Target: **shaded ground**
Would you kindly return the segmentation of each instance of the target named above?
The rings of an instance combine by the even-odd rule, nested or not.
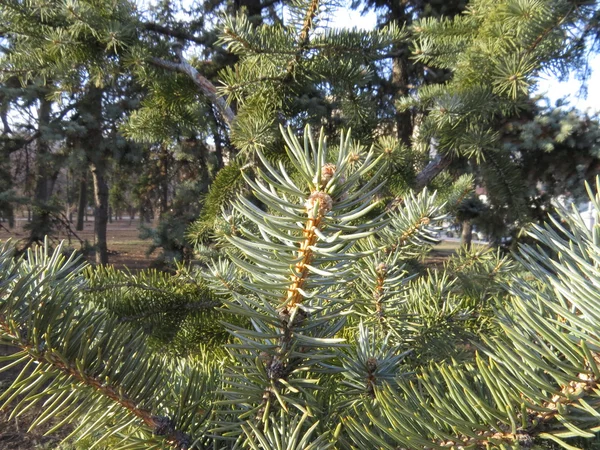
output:
[[[126,219],[109,223],[107,233],[109,256],[109,262],[117,268],[127,268],[133,271],[148,268],[156,257],[157,253],[147,257],[146,253],[150,245],[150,240],[139,240],[139,220],[136,219],[132,221]],[[59,235],[57,239],[65,239],[75,250],[80,248],[78,237],[90,245],[94,245],[94,221],[87,221],[83,231],[76,231],[77,237],[70,236],[65,233]],[[22,228],[27,224],[27,220],[18,220],[14,229],[7,230],[8,226],[5,222],[0,225],[0,241],[10,238],[21,241],[27,237],[27,231]],[[89,255],[92,260],[94,255]]]

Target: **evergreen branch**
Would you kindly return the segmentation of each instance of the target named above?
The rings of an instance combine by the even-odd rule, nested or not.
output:
[[[180,29],[176,29],[170,28],[160,24],[153,22],[142,22],[142,26],[145,30],[171,37],[181,40],[193,42],[197,44],[203,45],[207,44],[208,40],[206,37],[198,37],[184,30]]]
[[[313,21],[319,10],[320,0],[312,0],[305,14],[303,24],[298,37],[297,44],[298,46],[294,58],[288,62],[286,69],[286,75],[283,79],[288,80],[292,79],[295,68],[300,62],[308,44],[310,39],[310,30],[312,29]]]
[[[41,351],[33,346],[18,341],[10,343],[22,349],[30,358],[48,371],[63,373],[80,384],[87,387],[108,398],[128,411],[143,422],[158,436],[164,437],[166,441],[171,447],[182,450],[187,450],[192,441],[190,436],[176,429],[168,417],[153,415],[151,411],[142,407],[119,388],[108,385],[101,377],[94,377],[80,370],[75,364],[71,365],[64,362],[64,355],[58,352],[49,350]],[[13,333],[6,316],[0,313],[0,333],[9,336]]]
[[[571,13],[575,10],[576,6],[572,4],[567,12],[553,25],[544,30],[536,39],[529,48],[526,49],[525,54],[529,54],[533,53],[538,46],[543,42],[544,38],[548,36],[551,32],[559,27],[564,24]]]
[[[312,28],[314,18],[316,17],[320,3],[320,0],[312,0],[309,7],[306,12],[303,25],[300,31],[298,39],[298,43],[300,48],[305,48],[309,41],[309,33]]]
[[[139,430],[142,447],[136,445],[130,448],[147,448],[147,444],[163,443],[180,450],[195,448],[205,430],[205,418],[191,422],[182,408],[183,404],[194,408],[201,403],[207,385],[203,382],[193,387],[183,387],[169,381],[174,369],[165,360],[151,353],[142,330],[133,331],[101,311],[93,310],[81,303],[80,293],[86,284],[76,259],[62,256],[60,246],[51,254],[46,245],[28,251],[27,259],[12,259],[5,246],[0,252],[0,336],[4,342],[23,350],[10,358],[18,362],[30,360],[17,379],[0,396],[8,406],[17,396],[22,396],[12,413],[18,415],[46,397],[46,408],[34,424],[42,423],[51,416],[68,415],[56,427],[60,427],[79,411],[85,411],[83,420],[70,436],[78,435],[82,438],[93,434],[98,442],[115,434],[123,436],[129,434],[123,426]],[[197,377],[197,369],[181,366],[188,376]],[[38,392],[42,386],[48,397],[41,396]],[[36,366],[32,373],[27,369]]]
[[[185,59],[182,54],[181,48],[175,47],[175,52],[180,62],[172,62],[156,57],[150,57],[149,62],[154,65],[168,70],[185,74],[190,78],[202,94],[206,96],[216,107],[225,122],[230,126],[233,122],[235,118],[235,114],[232,109],[228,106],[225,100],[218,96],[215,86]]]
[[[430,161],[424,169],[416,175],[414,188],[417,192],[422,190],[424,188],[437,176],[449,166],[452,160],[450,155],[443,153],[439,153],[434,159]]]
[[[201,347],[206,344],[211,349],[229,339],[226,331],[219,323],[223,313],[217,308],[222,304],[203,280],[196,280],[182,266],[178,274],[174,275],[149,270],[134,274],[119,271],[109,268],[90,268],[86,273],[88,283],[84,289],[89,303],[104,310],[119,323],[127,323],[135,330],[142,329],[154,348],[160,348],[161,352],[168,352],[178,356],[185,355],[196,355]]]
[[[173,305],[171,308],[163,309],[159,311],[149,311],[133,316],[120,316],[117,322],[122,323],[138,321],[145,319],[157,314],[174,313],[181,313],[181,311],[194,311],[211,310],[222,305],[221,301],[208,301],[204,302],[197,302]]]

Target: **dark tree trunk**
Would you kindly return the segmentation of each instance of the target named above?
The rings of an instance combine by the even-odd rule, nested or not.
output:
[[[102,133],[102,90],[94,86],[90,85],[81,106],[82,115],[85,119],[86,134],[82,141],[83,148],[87,153],[87,157],[92,175],[94,192],[94,223],[96,246],[96,264],[108,264],[107,233],[109,192],[106,175],[108,162],[108,158]]]
[[[29,238],[29,243],[38,242],[42,241],[48,229],[44,211],[47,206],[52,194],[52,188],[53,184],[51,180],[52,176],[51,164],[50,163],[51,153],[49,144],[43,133],[38,138],[36,145],[37,149],[36,158],[34,200],[35,207],[32,216],[32,225]],[[38,131],[42,132],[42,130],[49,125],[51,112],[51,102],[49,102],[42,93],[40,96],[40,103],[38,111]]]
[[[160,220],[168,210],[168,192],[169,182],[168,175],[170,154],[166,145],[163,145],[160,150],[159,157],[159,175],[158,186],[159,190],[158,207],[154,209],[154,227],[158,226]]]
[[[464,220],[462,222],[461,245],[464,249],[470,250],[472,242],[472,224],[471,220]]]
[[[77,213],[77,217],[76,230],[81,232],[84,228],[84,224],[85,214],[87,206],[87,169],[82,175],[80,179],[79,186],[78,208]]]
[[[108,205],[109,191],[106,179],[105,169],[100,165],[92,163],[90,166],[92,174],[94,186],[94,194],[95,212],[94,217],[95,221],[96,243],[96,256],[95,260],[97,264],[108,264],[107,234],[108,212]]]

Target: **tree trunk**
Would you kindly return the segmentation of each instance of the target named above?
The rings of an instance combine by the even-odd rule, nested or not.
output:
[[[94,225],[96,241],[96,264],[108,264],[107,233],[109,191],[106,179],[108,156],[102,133],[102,90],[90,84],[86,96],[81,105],[82,115],[86,129],[86,134],[82,141],[83,148],[87,153],[87,157],[92,175],[94,192]]]
[[[51,169],[52,164],[49,164],[50,154],[50,146],[43,133],[42,133],[37,141],[36,150],[37,150],[36,157],[34,204],[32,219],[32,226],[30,232],[29,243],[42,242],[47,231],[47,222],[44,216],[44,211],[52,194]],[[43,128],[47,127],[50,121],[51,109],[51,102],[46,99],[42,92],[39,99],[40,103],[38,111],[38,131],[42,132]]]
[[[408,52],[404,45],[395,50],[403,51],[402,56],[395,57],[392,62],[392,83],[395,93],[394,98],[398,99],[409,94],[408,87],[409,82],[408,71],[408,62],[407,58]],[[395,121],[398,139],[401,143],[410,148],[413,130],[412,115],[410,110],[400,112],[396,111],[395,116]]]
[[[472,240],[472,224],[471,220],[465,220],[462,222],[461,245],[462,247],[468,250],[472,249],[471,248]]]
[[[102,165],[90,164],[94,186],[94,196],[95,210],[94,214],[96,238],[96,263],[104,265],[108,263],[107,234],[108,212],[108,205],[109,191],[105,176],[105,170]]]
[[[169,180],[168,178],[169,162],[170,155],[167,146],[163,145],[160,150],[158,164],[159,178],[157,183],[158,187],[158,204],[156,208],[154,208],[153,227],[158,227],[160,220],[168,210],[168,194]]]
[[[82,175],[79,184],[79,193],[78,204],[77,217],[76,230],[81,232],[84,228],[84,224],[85,214],[87,206],[87,169]]]

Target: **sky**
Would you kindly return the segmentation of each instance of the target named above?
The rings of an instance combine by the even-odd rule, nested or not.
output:
[[[561,82],[554,77],[548,76],[538,82],[538,93],[545,93],[553,102],[563,97],[569,100],[570,105],[584,111],[588,109],[591,113],[600,112],[600,55],[594,54],[589,60],[591,75],[587,82],[587,95],[581,90],[582,84],[572,73],[568,80]]]
[[[564,99],[568,100],[570,106],[573,106],[583,111],[588,111],[591,113],[600,112],[600,55],[592,55],[589,61],[591,74],[587,82],[587,96],[582,89],[582,82],[576,79],[573,73],[568,80],[561,82],[554,76],[547,74],[543,74],[538,81],[535,93],[546,96],[550,100],[551,104],[555,104],[559,99]],[[376,16],[374,12],[370,12],[366,15],[362,16],[359,12],[343,8],[339,8],[336,13],[329,26],[342,28],[347,27],[355,27],[365,29],[370,29],[374,28],[376,21]]]

